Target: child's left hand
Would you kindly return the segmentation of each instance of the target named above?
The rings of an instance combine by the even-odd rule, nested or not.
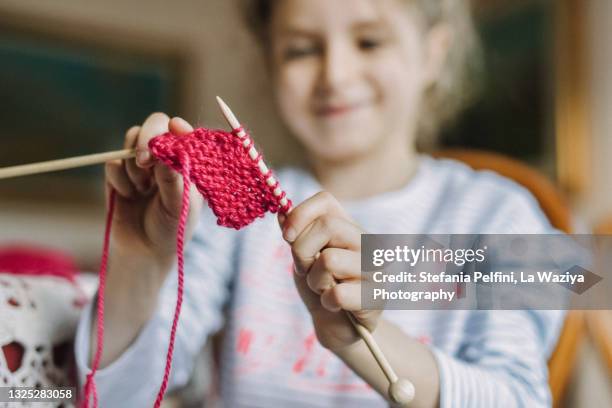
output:
[[[361,234],[365,232],[354,223],[332,194],[325,192],[320,192],[297,206],[287,216],[279,215],[279,220],[285,240],[291,245],[295,271],[294,276],[299,294],[311,313],[317,337],[322,346],[334,352],[352,344],[361,339],[342,310],[351,311],[356,320],[371,331],[375,328],[381,313],[381,310],[361,310]]]

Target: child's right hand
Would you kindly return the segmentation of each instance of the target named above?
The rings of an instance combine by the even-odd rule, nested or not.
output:
[[[148,141],[156,136],[169,131],[176,135],[186,135],[193,130],[192,126],[181,118],[170,118],[162,113],[154,113],[148,117],[142,126],[133,126],[125,134],[124,148],[136,148],[137,154],[136,159],[118,160],[106,163],[105,171],[106,179],[106,198],[107,206],[111,187],[117,191],[112,228],[113,257],[125,260],[153,261],[155,265],[171,266],[176,256],[176,237],[182,200],[183,188],[182,176],[164,164],[153,158],[148,148]],[[190,191],[190,210],[185,233],[185,243],[190,240],[199,214],[203,204],[203,198],[192,184]]]
[[[169,131],[178,136],[186,135],[194,129],[180,117],[171,119],[163,113],[154,113],[140,126],[133,127],[126,132],[124,148],[136,148],[138,158],[106,162],[105,170],[106,180],[105,184],[107,211],[111,187],[116,190],[112,229],[111,244],[105,295],[106,299],[105,344],[100,363],[100,369],[114,361],[127,349],[155,309],[159,292],[166,277],[176,263],[176,239],[183,192],[182,175],[152,157],[148,147],[149,140],[156,136]],[[190,209],[185,232],[185,244],[191,239],[204,200],[192,184],[190,190]],[[94,356],[95,323],[90,331],[90,359]]]

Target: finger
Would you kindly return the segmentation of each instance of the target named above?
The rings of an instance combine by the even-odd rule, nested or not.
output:
[[[122,196],[126,198],[133,198],[136,193],[135,188],[129,179],[127,174],[120,160],[115,160],[105,163],[105,174],[107,182]]]
[[[306,200],[296,207],[289,213],[281,226],[283,229],[283,236],[286,241],[293,242],[301,232],[317,218],[325,214],[345,218],[350,221],[350,218],[336,199],[329,192],[320,192]],[[279,217],[279,222],[282,220]]]
[[[179,117],[175,117],[170,120],[168,127],[170,132],[175,135],[180,136],[184,136],[192,132],[193,132],[193,127],[185,120]]]
[[[124,149],[128,149],[134,147],[135,147],[137,138],[140,132],[141,128],[140,126],[133,126],[126,132],[124,140]]]
[[[355,280],[361,278],[361,261],[359,252],[335,248],[327,248],[322,251],[310,270],[307,276],[307,282],[311,290],[318,294],[332,287],[338,282],[352,279]]]
[[[298,292],[301,298],[309,311],[313,311],[321,309],[322,307],[319,294],[317,294],[309,288],[308,284],[306,280],[307,276],[299,275],[296,273],[293,274],[295,284]]]
[[[293,256],[298,273],[303,274],[308,273],[318,254],[321,251],[326,247],[330,247],[353,250],[360,250],[361,231],[356,225],[343,218],[328,215],[324,215],[318,218],[299,235],[291,246]]]
[[[361,304],[361,286],[360,282],[346,282],[337,284],[331,288],[324,291],[320,297],[322,306],[326,309],[333,312],[337,312],[341,310],[354,311],[359,311],[362,309]]]
[[[136,164],[136,159],[132,158],[130,159],[123,160],[123,164],[126,172],[131,182],[140,193],[145,193],[151,188],[151,173],[150,169],[142,168]],[[124,147],[126,149],[135,147],[141,128],[138,126],[134,126],[126,132],[124,143]]]
[[[171,214],[177,216],[181,206],[183,190],[183,179],[180,173],[174,170],[170,167],[160,162],[154,166],[153,171],[156,185],[157,183],[162,204],[167,211]]]
[[[149,150],[148,144],[151,139],[159,135],[169,131],[169,117],[163,113],[154,113],[148,117],[143,124],[137,139],[136,148],[137,165],[143,168],[148,168],[156,163]]]
[[[182,175],[178,172],[167,166],[162,163],[159,163],[154,166],[153,170],[155,182],[160,196],[160,201],[167,213],[169,215],[176,219],[180,218],[179,217],[183,201],[183,195],[185,188]],[[202,207],[203,199],[201,194],[197,189],[196,185],[190,182],[188,189],[190,214]]]
[[[180,210],[184,186],[182,176],[177,172],[168,166],[158,162],[153,169],[154,178],[159,190],[162,204],[167,211],[171,214],[177,216]],[[188,122],[181,118],[175,117],[167,122],[168,131],[178,136],[184,136],[193,131],[193,127]],[[190,200],[193,201],[194,191],[193,187],[190,191]]]

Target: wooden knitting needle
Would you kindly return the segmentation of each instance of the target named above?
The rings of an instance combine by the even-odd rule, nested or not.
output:
[[[22,165],[0,168],[0,179],[57,171],[104,163],[108,161],[119,159],[129,159],[135,157],[136,151],[133,149],[126,149],[67,158]],[[233,114],[221,99],[217,96],[217,100],[220,104],[224,115],[229,122],[233,129],[238,129],[240,126]],[[266,174],[267,168],[261,160],[260,169]],[[237,127],[233,126],[237,123]]]
[[[15,177],[74,168],[102,163],[117,159],[127,159],[135,157],[135,149],[120,150],[74,157],[22,165],[0,168],[0,179]]]
[[[130,149],[126,149],[67,158],[22,165],[0,168],[0,179],[57,171],[91,165],[104,163],[112,160],[121,159],[129,159],[135,157],[137,151],[134,148]]]
[[[390,385],[388,391],[389,395],[393,401],[401,406],[405,406],[414,399],[415,390],[413,384],[408,380],[398,378],[395,372],[377,343],[371,332],[365,327],[359,323],[351,313],[347,311],[346,314],[353,326],[365,343],[379,366],[388,380]],[[217,96],[217,102],[223,114],[232,130],[236,131],[238,136],[242,137],[246,136],[239,121],[225,102],[221,98]],[[265,175],[268,171],[268,169],[260,158],[260,169]],[[252,147],[254,154],[249,153],[253,159],[258,156],[256,150]]]
[[[244,139],[243,144],[245,148],[249,148],[248,153],[251,159],[255,160],[259,157],[257,164],[261,173],[264,175],[268,174],[269,169],[257,151],[251,140],[246,137],[247,135],[242,126],[226,103],[217,95],[216,99],[219,106],[230,127],[239,138]],[[266,179],[266,183],[271,187],[276,184],[276,179],[271,175]],[[281,196],[283,192],[279,185],[272,191],[275,196]],[[280,203],[283,207],[287,205],[288,201],[286,197],[280,199]]]

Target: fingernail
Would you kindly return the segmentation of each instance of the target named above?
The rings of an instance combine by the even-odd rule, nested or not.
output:
[[[140,165],[141,164],[146,164],[146,163],[150,158],[150,154],[149,152],[145,150],[146,151],[138,151],[137,154],[137,159]]]
[[[284,239],[289,242],[292,243],[296,238],[296,231],[291,227],[287,227],[289,228],[284,229],[283,234]]]
[[[180,117],[174,117],[173,120],[179,122],[181,126],[185,127],[186,128],[192,128],[192,126],[184,119]]]

